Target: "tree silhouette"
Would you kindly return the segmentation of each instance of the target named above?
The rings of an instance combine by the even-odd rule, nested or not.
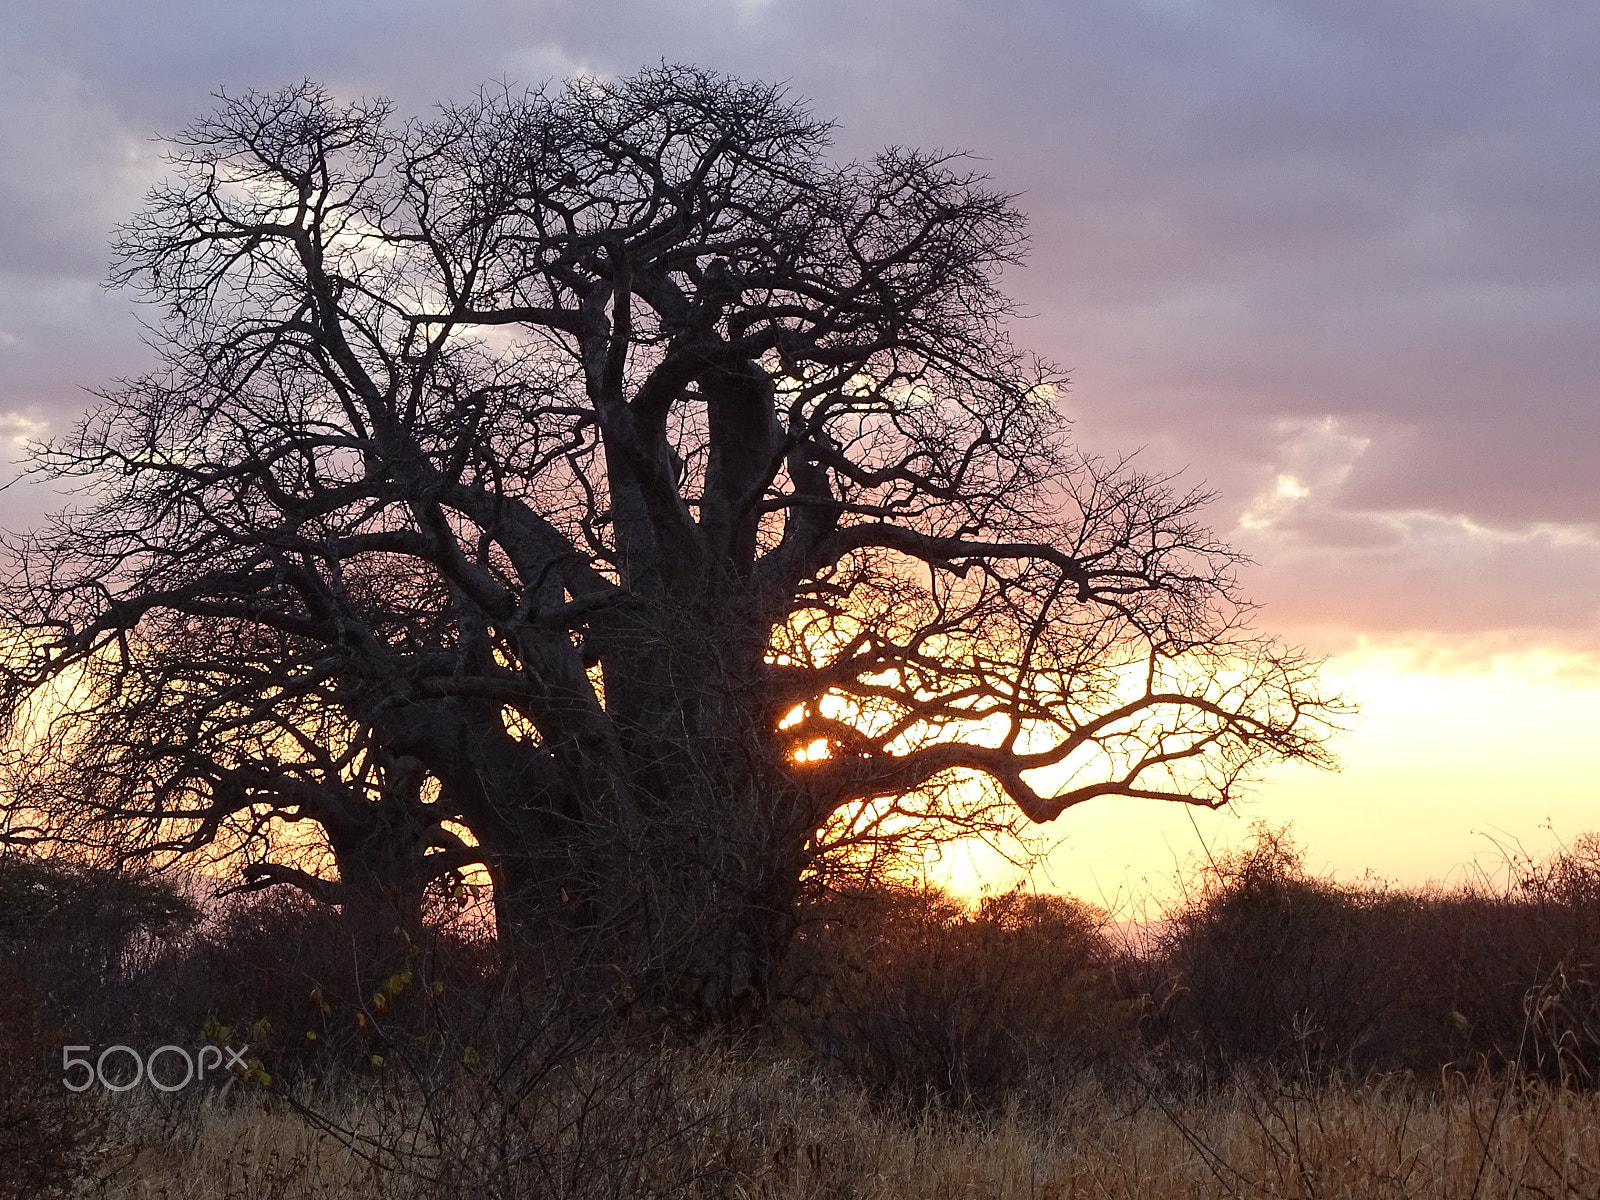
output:
[[[83,483],[85,502],[10,548],[4,700],[30,762],[101,758],[87,811],[140,827],[135,845],[195,848],[233,819],[309,816],[372,762],[413,762],[437,796],[415,802],[419,853],[479,854],[492,867],[503,933],[597,927],[679,993],[720,1014],[759,1000],[818,856],[1023,816],[1039,823],[1100,795],[1222,804],[1264,763],[1316,761],[1339,705],[1317,692],[1312,662],[1253,632],[1234,575],[1240,559],[1198,521],[1208,496],[1074,450],[1055,400],[1065,380],[1011,343],[997,275],[1023,251],[1023,217],[956,156],[892,148],[865,163],[828,160],[829,127],[776,89],[676,66],[616,82],[585,79],[526,95],[499,88],[404,125],[380,101],[339,102],[314,84],[232,98],[174,142],[171,176],[122,234],[116,279],[160,303],[162,370],[111,389],[71,439],[47,448],[41,470]],[[446,817],[470,829],[481,849],[428,843]],[[51,681],[76,697],[40,716]]]

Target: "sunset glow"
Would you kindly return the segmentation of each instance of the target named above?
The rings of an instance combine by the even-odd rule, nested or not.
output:
[[[1600,683],[1584,659],[1534,655],[1502,658],[1477,669],[1431,668],[1398,651],[1345,655],[1330,663],[1327,678],[1362,705],[1363,717],[1338,743],[1343,769],[1331,774],[1291,766],[1278,770],[1229,812],[1132,802],[1092,804],[1073,810],[1041,833],[1055,845],[1027,885],[1042,890],[1066,890],[1112,907],[1172,901],[1176,873],[1204,856],[1236,848],[1247,839],[1253,821],[1290,825],[1313,870],[1351,882],[1367,874],[1405,887],[1458,880],[1463,871],[1503,872],[1507,853],[1547,854],[1585,831],[1600,828],[1600,785],[1591,762],[1595,728],[1600,728]],[[965,893],[1001,889],[1025,878],[984,847],[968,845],[954,851],[934,871],[934,876]]]

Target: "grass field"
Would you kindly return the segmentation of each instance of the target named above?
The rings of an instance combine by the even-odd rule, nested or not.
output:
[[[118,1113],[105,1184],[84,1186],[82,1194],[179,1200],[371,1200],[417,1197],[856,1197],[881,1200],[1129,1198],[1475,1198],[1591,1197],[1600,1192],[1600,1097],[1534,1085],[1458,1079],[1438,1090],[1403,1084],[1300,1090],[1243,1084],[1202,1102],[1116,1100],[1090,1088],[1062,1096],[1053,1112],[976,1115],[937,1107],[912,1115],[876,1110],[863,1096],[807,1084],[785,1069],[733,1064],[710,1053],[680,1062],[673,1104],[630,1122],[621,1111],[586,1114],[596,1124],[582,1132],[555,1122],[534,1132],[513,1161],[485,1151],[472,1160],[441,1158],[421,1140],[386,1169],[259,1093],[196,1107],[179,1120],[132,1105]],[[338,1119],[382,1142],[404,1122],[380,1110],[339,1112]]]
[[[13,920],[0,913],[0,1200],[68,1197],[264,1200],[630,1200],[635,1197],[850,1197],[923,1200],[939,1197],[1544,1198],[1600,1195],[1600,839],[1582,839],[1547,862],[1511,864],[1503,879],[1420,893],[1310,879],[1283,834],[1265,829],[1249,849],[1206,866],[1148,944],[1131,949],[1109,916],[1066,898],[1009,894],[971,906],[925,888],[879,889],[819,906],[796,941],[781,999],[758,1027],[712,1036],[678,1027],[630,986],[577,976],[563,988],[508,966],[479,930],[396,947],[382,974],[360,975],[336,913],[256,899],[196,926],[129,940],[124,925],[95,926],[91,895],[55,912],[33,866],[21,870]],[[251,1070],[171,1093],[63,1090],[62,1045],[190,1045],[249,1042]]]

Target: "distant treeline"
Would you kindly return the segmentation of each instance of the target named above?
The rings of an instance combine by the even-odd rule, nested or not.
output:
[[[1600,1068],[1600,837],[1586,834],[1543,861],[1509,860],[1502,876],[1419,890],[1331,880],[1309,874],[1287,831],[1261,826],[1245,849],[1197,864],[1181,884],[1182,902],[1138,936],[1097,908],[1067,897],[1012,892],[967,903],[934,887],[886,885],[813,903],[787,966],[784,989],[763,1033],[775,1044],[886,1088],[965,1101],[1002,1099],[1038,1076],[1111,1064],[1136,1053],[1213,1079],[1242,1063],[1352,1078],[1402,1070],[1425,1076],[1478,1058],[1510,1063],[1571,1086],[1590,1086]],[[352,956],[352,935],[335,912],[288,896],[252,895],[218,900],[202,923],[196,904],[159,880],[137,880],[14,855],[0,859],[0,955],[39,1019],[74,1027],[76,1040],[178,1037],[208,1021],[284,1031],[264,1052],[295,1062],[307,1054],[308,1011],[333,1033],[400,972],[464,992],[500,993],[514,967],[455,904],[436,907],[423,940],[401,930],[364,932],[382,951]],[[603,987],[578,963],[539,964],[567,975],[540,981],[624,1012],[629,982]],[[316,1055],[337,1052],[336,1035],[314,1047]],[[352,1007],[336,1020],[334,1002]]]

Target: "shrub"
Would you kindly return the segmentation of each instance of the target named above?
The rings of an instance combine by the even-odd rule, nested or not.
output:
[[[822,1055],[878,1094],[919,1103],[931,1099],[987,1107],[1040,1094],[1125,1046],[1131,1031],[1132,1004],[1116,998],[1117,953],[1103,933],[1104,914],[1065,897],[1010,892],[967,907],[940,890],[925,887],[882,890],[829,903],[803,931],[794,963],[806,987],[785,1014],[790,1027]]]
[[[1259,826],[1251,843],[1241,851],[1207,862],[1190,901],[1172,915],[1159,942],[1156,964],[1169,997],[1157,1029],[1181,1051],[1209,1067],[1254,1063],[1321,1074],[1340,1069],[1362,1071],[1380,1054],[1386,1022],[1405,984],[1375,962],[1373,933],[1394,916],[1392,898],[1385,893],[1344,887],[1305,875],[1302,857],[1285,831]]]
[[[38,983],[15,955],[0,956],[0,972],[5,982],[0,988],[0,1200],[32,1200],[62,1194],[89,1171],[100,1151],[107,1125],[106,1113],[93,1096],[73,1094],[61,1085],[61,1047],[72,1039],[63,1023],[52,1017],[41,1000]]]
[[[365,1069],[374,1054],[384,1057],[400,1052],[427,1057],[451,1036],[445,1026],[467,1027],[485,1018],[497,983],[494,947],[473,929],[386,930],[389,945],[380,959],[372,954],[373,930],[352,928],[339,912],[291,891],[277,889],[227,897],[215,906],[205,923],[148,958],[131,984],[146,998],[140,1014],[151,1035],[248,1043],[269,1076],[323,1076],[339,1068]]]
[[[1516,860],[1505,884],[1497,886],[1481,877],[1453,888],[1403,891],[1377,886],[1349,886],[1309,876],[1287,831],[1260,826],[1247,848],[1207,864],[1188,903],[1173,914],[1153,960],[1145,965],[1151,987],[1168,998],[1145,1031],[1168,1055],[1201,1064],[1204,1079],[1246,1063],[1304,1075],[1357,1077],[1396,1071],[1436,1078],[1443,1069],[1507,1065],[1563,1084],[1600,1082],[1600,841],[1587,837],[1544,863]]]
[[[26,977],[48,1019],[70,1024],[76,1041],[125,1021],[129,1011],[138,1007],[123,990],[130,970],[151,941],[175,937],[194,922],[198,910],[167,883],[157,880],[14,853],[0,856],[0,956],[13,978]]]

